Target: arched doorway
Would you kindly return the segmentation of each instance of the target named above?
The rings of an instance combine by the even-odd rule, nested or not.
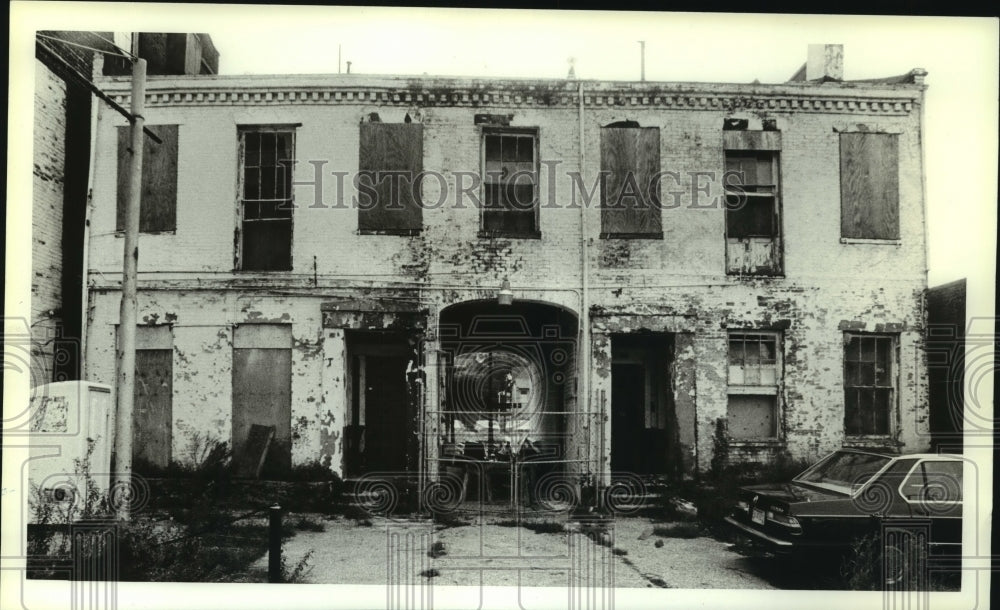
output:
[[[578,408],[576,382],[577,315],[552,304],[520,301],[508,306],[485,300],[459,303],[441,311],[439,333],[444,375],[439,454],[445,468],[458,469],[465,481],[474,480],[468,497],[501,502],[521,498],[531,502],[534,482],[542,475],[563,467],[569,455],[571,420]]]

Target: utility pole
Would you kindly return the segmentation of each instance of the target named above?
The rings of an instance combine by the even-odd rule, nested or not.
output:
[[[144,105],[146,70],[146,60],[136,57],[133,62],[131,96],[131,124],[129,178],[124,220],[124,244],[119,333],[117,401],[115,445],[115,488],[118,492],[116,507],[118,520],[128,520],[130,516],[133,426],[134,410],[136,331],[137,309],[137,272],[144,137]]]

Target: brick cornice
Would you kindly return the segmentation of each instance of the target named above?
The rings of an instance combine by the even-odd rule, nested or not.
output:
[[[151,108],[206,106],[241,106],[356,105],[491,108],[576,108],[579,103],[577,81],[476,81],[465,79],[411,79],[392,77],[371,77],[354,82],[334,75],[325,80],[314,77],[200,77],[151,79],[147,90],[146,105]],[[904,85],[844,83],[759,85],[672,83],[583,82],[585,106],[591,109],[628,107],[732,112],[755,111],[898,115],[909,114],[920,101],[924,85]],[[110,79],[103,84],[119,104],[128,105],[127,80]]]

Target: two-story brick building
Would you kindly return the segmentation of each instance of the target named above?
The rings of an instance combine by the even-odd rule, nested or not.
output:
[[[165,143],[147,142],[139,258],[138,408],[136,456],[151,463],[192,462],[206,442],[222,440],[242,452],[251,424],[275,427],[269,466],[277,472],[316,461],[347,477],[373,471],[437,471],[442,459],[481,458],[527,439],[569,471],[604,476],[611,471],[674,476],[705,470],[722,449],[730,460],[768,460],[781,453],[809,459],[844,445],[911,451],[927,448],[926,365],[922,347],[926,263],[921,124],[925,71],[874,81],[841,81],[839,47],[819,47],[802,72],[783,85],[478,79],[352,75],[149,77],[145,118]],[[120,225],[128,123],[104,110],[98,120],[89,262],[88,378],[113,381],[122,249]],[[127,107],[129,80],[110,78],[101,85]]]

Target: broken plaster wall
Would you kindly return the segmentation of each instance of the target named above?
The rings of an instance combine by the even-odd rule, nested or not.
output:
[[[143,290],[140,284],[138,317],[141,324],[169,324],[173,340],[172,460],[188,466],[195,466],[214,442],[230,443],[232,418],[232,330],[238,324],[290,324],[292,328],[292,356],[291,449],[293,465],[303,465],[320,460],[321,431],[330,428],[330,415],[322,410],[324,402],[322,366],[324,345],[320,332],[319,301],[216,291],[171,291]],[[95,293],[88,354],[91,380],[115,385],[115,336],[120,292],[108,290]]]
[[[610,393],[609,333],[647,331],[677,332],[674,394],[683,446],[692,441],[698,470],[708,469],[715,449],[716,422],[727,417],[728,369],[728,332],[743,329],[780,331],[784,364],[779,391],[779,432],[777,438],[746,441],[728,440],[729,462],[768,462],[783,453],[797,459],[813,459],[845,445],[905,452],[926,450],[929,441],[926,405],[926,366],[921,346],[922,308],[918,282],[905,291],[885,286],[883,282],[830,282],[801,286],[761,280],[750,284],[700,288],[662,289],[656,295],[637,289],[610,290],[595,309],[594,336],[594,396]],[[897,399],[890,438],[847,438],[844,432],[843,347],[844,331],[885,332],[898,336]]]
[[[379,294],[397,299],[402,285],[416,292],[432,324],[443,307],[466,299],[493,299],[502,280],[508,278],[517,298],[558,304],[580,313],[580,240],[587,244],[592,304],[600,311],[655,321],[628,324],[628,329],[652,326],[678,333],[677,349],[695,364],[676,370],[681,429],[701,470],[710,465],[716,421],[726,413],[726,331],[735,328],[784,328],[785,373],[781,407],[782,435],[777,441],[729,447],[732,460],[767,460],[784,450],[803,459],[843,444],[842,338],[846,328],[899,333],[900,353],[896,446],[902,450],[922,449],[926,420],[924,359],[918,339],[924,321],[920,293],[926,287],[920,157],[920,91],[915,87],[864,85],[696,85],[645,83],[586,83],[584,134],[587,157],[581,161],[575,83],[458,82],[445,79],[376,79],[352,75],[350,80],[271,77],[244,82],[163,78],[148,86],[147,122],[179,125],[177,231],[140,237],[140,308],[164,321],[172,313],[176,345],[190,361],[175,357],[175,420],[226,437],[231,398],[225,354],[208,352],[236,323],[275,321],[293,324],[293,463],[329,457],[334,468],[344,405],[337,375],[338,334],[321,323],[321,306],[335,295]],[[783,136],[780,160],[784,277],[767,280],[727,275],[721,184],[698,172],[719,172],[724,166],[722,121],[733,116],[774,119]],[[292,273],[257,274],[234,271],[234,231],[237,225],[238,125],[297,124]],[[424,135],[423,167],[443,177],[423,181],[423,231],[411,236],[358,234],[350,177],[358,168],[359,118],[373,110],[398,121],[406,104],[419,106]],[[600,211],[596,198],[586,207],[584,232],[567,172],[581,171],[588,189],[600,172],[600,126],[623,118],[660,129],[660,169],[677,174],[663,181],[662,239],[599,239]],[[472,179],[480,170],[482,128],[473,119],[479,113],[510,115],[510,126],[538,128],[538,157],[557,166],[554,184],[545,163],[539,173],[539,238],[529,239],[481,237]],[[846,243],[840,239],[839,132],[865,129],[899,134],[900,239],[895,243]],[[90,264],[94,289],[92,362],[100,381],[113,380],[113,320],[117,320],[121,241],[114,233],[117,159],[115,131],[125,120],[109,115],[98,128]],[[600,414],[602,336],[595,331],[590,393],[575,450],[599,471],[609,436],[588,423]],[[128,83],[106,83],[110,91],[125,94]],[[501,91],[487,102],[476,101],[485,89]],[[175,455],[183,449],[185,435],[176,434]],[[197,411],[202,398],[220,403]],[[325,178],[313,183],[313,164]]]

